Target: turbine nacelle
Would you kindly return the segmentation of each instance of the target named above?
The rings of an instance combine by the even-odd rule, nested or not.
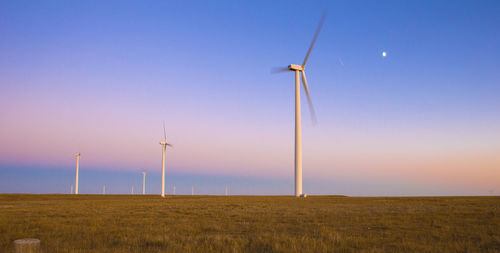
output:
[[[162,141],[158,143],[161,145],[168,146],[173,146],[165,141]]]
[[[292,64],[291,63],[288,67],[289,70],[294,71],[303,71],[304,69],[304,67],[300,65]]]

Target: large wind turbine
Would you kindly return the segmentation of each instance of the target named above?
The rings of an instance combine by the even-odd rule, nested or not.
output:
[[[286,71],[295,71],[295,197],[303,197],[307,196],[302,192],[302,160],[301,115],[300,92],[300,79],[302,79],[302,83],[306,94],[313,124],[317,121],[316,120],[315,114],[310,95],[305,73],[305,67],[310,54],[319,34],[325,19],[326,15],[326,10],[321,19],[316,32],[314,36],[311,44],[308,50],[302,65],[291,64],[286,68],[282,68],[278,70],[279,72]]]
[[[79,162],[81,155],[82,154],[78,153],[75,155],[77,159],[76,166],[76,170],[75,187],[75,194],[78,194],[79,184]]]
[[[166,132],[165,128],[165,124],[163,124],[164,132],[164,141],[162,141],[161,140],[160,145],[162,145],[162,179],[161,192],[161,196],[164,197],[165,197],[165,163],[166,147],[168,146],[172,146],[171,144],[167,143]]]

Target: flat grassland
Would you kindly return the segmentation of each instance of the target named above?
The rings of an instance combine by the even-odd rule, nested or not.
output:
[[[357,197],[313,196],[303,199],[285,196],[169,196],[164,199],[155,195],[38,195],[0,194],[0,252],[12,252],[14,240],[22,238],[40,238],[43,252],[396,252],[500,252],[500,197]]]

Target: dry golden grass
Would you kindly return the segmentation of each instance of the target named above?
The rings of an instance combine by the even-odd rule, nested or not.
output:
[[[234,196],[169,196],[163,200],[160,196],[103,195],[7,195],[0,195],[0,252],[10,252],[13,248],[12,244],[15,239],[31,237],[40,239],[43,252],[500,252],[500,197],[421,197],[399,198],[365,198],[322,196],[313,196],[302,200],[294,197]]]

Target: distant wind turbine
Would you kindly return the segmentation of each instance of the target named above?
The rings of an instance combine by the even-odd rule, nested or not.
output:
[[[145,195],[145,184],[146,172],[144,171],[142,172],[143,176],[143,187],[142,194]]]
[[[326,17],[326,10],[321,18],[321,19],[311,44],[308,50],[302,65],[291,64],[286,68],[280,68],[274,72],[295,71],[295,197],[307,197],[302,191],[302,160],[301,115],[300,92],[300,79],[302,79],[303,86],[306,93],[312,120],[314,125],[316,122],[316,118],[315,113],[311,99],[305,73],[305,66],[315,43],[321,30],[323,24]]]
[[[194,186],[192,186],[192,195],[194,195]]]
[[[131,189],[131,193],[133,196],[134,192],[134,187],[132,185]]]
[[[165,123],[163,123],[164,133],[164,141],[160,142],[160,145],[162,145],[162,179],[161,192],[161,196],[164,197],[165,197],[165,163],[166,147],[168,146],[172,146],[171,144],[167,143],[166,132],[165,127]]]
[[[71,185],[70,190],[70,194],[73,194],[73,185]]]
[[[78,194],[79,184],[79,162],[81,155],[81,153],[78,153],[75,155],[77,159],[76,166],[76,171],[75,188],[75,192],[76,196]]]
[[[106,192],[106,188],[104,184],[103,187],[102,194],[104,195]]]
[[[174,184],[173,189],[173,195],[177,194],[176,193],[176,187]]]

